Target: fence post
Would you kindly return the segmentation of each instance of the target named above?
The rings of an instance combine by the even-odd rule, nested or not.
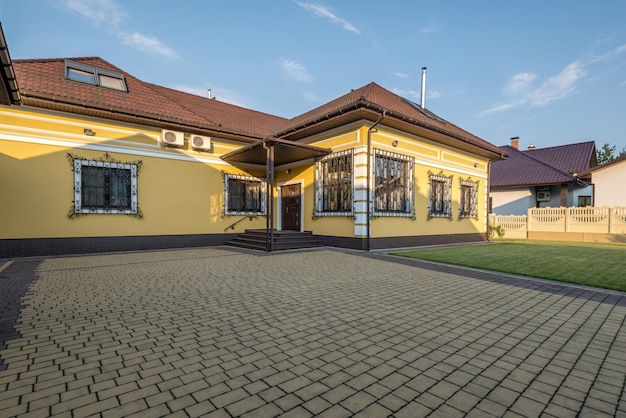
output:
[[[566,208],[568,207],[564,208],[563,209],[565,213],[564,222],[565,222],[564,229],[565,232],[569,232],[570,228],[570,208]]]
[[[608,233],[611,234],[615,233],[614,232],[614,227],[615,221],[614,217],[616,216],[616,210],[614,207],[610,207],[609,210],[609,229]]]

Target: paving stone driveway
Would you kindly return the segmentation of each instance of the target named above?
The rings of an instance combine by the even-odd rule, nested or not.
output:
[[[15,334],[0,351],[0,416],[102,416],[259,417],[356,416],[363,417],[476,416],[626,416],[626,294],[602,292],[443,267],[423,268],[427,264],[397,261],[386,256],[325,249],[271,254],[249,253],[220,247],[216,248],[13,261],[0,272],[0,282],[16,277],[35,278],[20,310]]]

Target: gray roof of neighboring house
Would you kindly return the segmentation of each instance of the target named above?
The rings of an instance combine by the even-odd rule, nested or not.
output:
[[[521,150],[511,146],[503,146],[499,148],[508,153],[509,159],[496,161],[492,165],[490,176],[490,188],[504,188],[558,184],[578,181],[582,174],[597,164],[595,144],[593,141],[584,142],[552,147]]]
[[[527,154],[554,167],[571,174],[579,173],[592,167],[597,165],[596,152],[594,141],[588,141],[579,143],[543,148],[539,148],[532,150],[521,151]]]
[[[557,184],[575,181],[577,177],[535,157],[535,151],[522,151],[510,146],[502,146],[501,149],[508,154],[508,159],[496,161],[492,164],[490,174],[490,188],[506,188],[513,187]]]

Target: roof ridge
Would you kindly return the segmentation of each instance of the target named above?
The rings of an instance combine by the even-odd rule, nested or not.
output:
[[[591,140],[592,141],[585,141],[576,143],[559,145],[541,148],[537,148],[530,150],[523,150],[520,152],[524,152],[524,153],[537,151],[548,150],[556,148],[568,147],[592,143],[595,145],[595,141]]]
[[[542,160],[533,156],[529,153],[525,151],[521,151],[518,149],[507,145],[503,147],[509,148],[517,152],[524,157],[532,160],[552,170],[565,175],[572,178],[576,178],[577,177],[572,175],[572,174],[562,170],[550,164],[549,164]]]
[[[191,93],[182,92],[182,91],[163,86],[148,82],[143,82],[146,88],[148,88],[160,96],[164,97],[164,99],[174,102],[186,110],[192,113],[201,118],[210,124],[214,126],[219,126],[219,124],[209,119],[204,116],[193,110],[193,107],[189,107],[183,103],[185,101],[180,101],[174,98],[164,95],[158,88],[162,88],[189,95],[191,95]],[[194,95],[200,98],[202,97],[198,95]]]
[[[109,62],[100,57],[96,56],[83,56],[81,57],[57,57],[39,58],[17,59],[12,59],[13,62],[21,63],[44,62],[64,61],[67,60],[91,60],[96,59],[104,61]]]

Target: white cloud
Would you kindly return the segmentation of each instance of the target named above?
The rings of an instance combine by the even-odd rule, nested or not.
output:
[[[623,44],[601,55],[589,58],[587,63],[589,64],[597,62],[606,62],[619,55],[626,52],[626,44]]]
[[[416,101],[418,104],[421,100],[421,91],[411,89],[407,90],[402,89],[393,87],[391,90],[394,93],[402,97]],[[439,99],[443,97],[443,93],[436,91],[428,91],[427,89],[426,96],[427,99]]]
[[[533,81],[537,78],[537,74],[525,72],[517,74],[512,77],[504,88],[503,92],[508,95],[517,95],[522,94],[527,92],[529,88]]]
[[[479,112],[479,116],[482,116],[498,112],[507,110],[518,106],[522,104],[523,103],[520,102],[516,103],[509,103],[496,105],[480,113]]]
[[[156,38],[145,35],[141,33],[124,31],[123,28],[130,20],[128,13],[119,5],[113,0],[53,0],[52,4],[58,8],[72,14],[76,14],[86,19],[97,27],[104,27],[109,34],[118,38],[125,44],[137,50],[171,59],[179,59],[178,54],[162,42]]]
[[[423,34],[427,34],[434,33],[439,31],[439,26],[437,22],[435,21],[427,21],[429,22],[422,23],[422,24],[419,29],[419,33]]]
[[[567,66],[557,75],[548,79],[537,89],[528,94],[524,101],[533,106],[543,106],[553,101],[569,96],[575,91],[577,83],[586,76],[587,72],[579,62],[575,61]]]
[[[297,81],[306,82],[310,82],[313,78],[308,73],[305,66],[301,64],[296,61],[287,59],[282,59],[278,61],[287,76]]]
[[[295,2],[301,7],[306,10],[310,12],[315,16],[325,18],[329,20],[333,23],[339,25],[344,29],[353,33],[360,34],[360,31],[356,27],[346,20],[337,16],[331,12],[328,8],[321,5],[304,2],[300,2],[296,0]]]
[[[428,99],[439,99],[443,97],[443,94],[437,91],[427,91],[426,95]]]
[[[111,25],[115,27],[119,26],[128,19],[127,13],[113,0],[56,0],[53,4],[61,9],[81,16],[98,26],[104,24]]]
[[[392,76],[393,75],[400,78],[408,78],[409,76],[408,74],[400,72],[392,72]]]
[[[172,59],[179,59],[178,53],[161,43],[158,39],[145,36],[144,34],[136,33],[130,33],[120,34],[119,36],[122,40],[124,44],[128,45],[140,51],[163,56]]]
[[[544,81],[537,89],[527,92],[532,82],[538,77],[532,73],[520,73],[511,78],[503,90],[504,94],[522,96],[510,102],[496,105],[480,113],[481,116],[488,114],[507,110],[521,106],[542,107],[554,101],[568,97],[575,94],[580,83],[584,80],[588,73],[587,67],[600,63],[606,63],[620,55],[626,53],[626,43],[600,55],[591,54],[582,59],[574,61],[563,68],[560,73]]]
[[[516,75],[511,78],[503,90],[505,94],[514,95],[521,95],[521,97],[511,102],[496,105],[480,113],[480,116],[507,110],[521,106],[539,107],[544,106],[556,100],[562,99],[574,94],[579,83],[587,74],[587,70],[583,69],[584,64],[578,60],[566,65],[560,73],[555,76],[549,78],[545,81],[536,89],[526,93],[527,89],[533,81],[537,78],[535,74],[531,73],[521,73]]]
[[[318,103],[322,101],[322,99],[316,94],[312,92],[303,92],[302,95],[303,99],[308,102],[314,103]]]

